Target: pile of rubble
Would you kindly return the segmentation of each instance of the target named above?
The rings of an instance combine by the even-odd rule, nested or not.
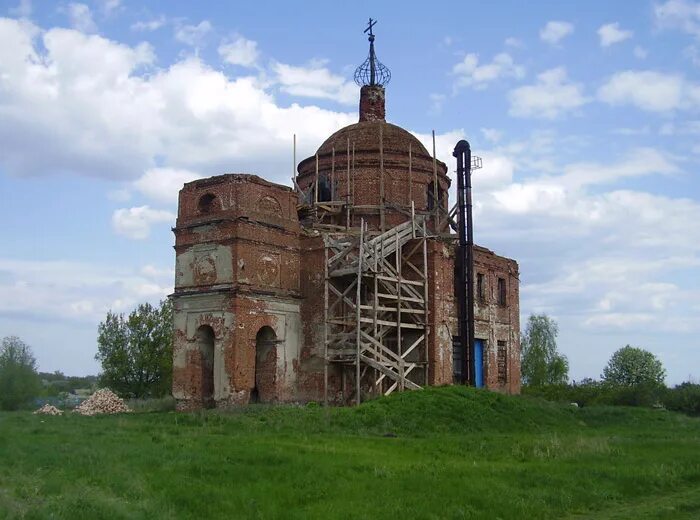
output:
[[[36,414],[47,415],[51,415],[55,416],[64,414],[61,410],[52,405],[45,404],[40,408],[32,413]]]
[[[115,414],[129,412],[130,410],[122,399],[107,388],[98,390],[74,409],[74,412],[86,416],[91,416],[99,414]]]

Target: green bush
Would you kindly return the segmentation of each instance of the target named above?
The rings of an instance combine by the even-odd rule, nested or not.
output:
[[[31,347],[15,336],[4,337],[0,342],[0,410],[15,410],[31,408],[34,400],[41,392],[41,384],[36,369],[36,360],[33,355]]]
[[[673,388],[666,389],[662,399],[663,404],[667,409],[681,412],[695,416],[700,416],[700,384],[695,384],[690,382],[686,382]]]
[[[607,405],[640,406],[650,407],[658,404],[662,401],[666,391],[663,386],[655,384],[641,384],[629,387],[613,385],[589,379],[585,379],[578,383],[540,386],[536,387],[526,386],[522,389],[522,394],[541,398],[551,401],[567,403],[576,403],[580,406]]]

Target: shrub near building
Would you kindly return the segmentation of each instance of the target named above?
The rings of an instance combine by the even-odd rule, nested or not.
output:
[[[170,394],[172,369],[172,306],[169,300],[164,300],[157,308],[147,303],[140,305],[126,317],[122,314],[109,312],[105,320],[98,326],[98,352],[95,357],[102,364],[101,385],[112,388],[119,396],[140,398],[162,397]]]
[[[41,390],[40,380],[36,370],[36,361],[30,347],[16,336],[4,337],[0,346],[0,410],[16,410],[28,406],[33,398],[37,396]]]

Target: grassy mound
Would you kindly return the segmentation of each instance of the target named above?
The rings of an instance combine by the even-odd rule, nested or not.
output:
[[[314,403],[303,406],[281,406],[257,405],[222,413],[212,411],[190,414],[178,414],[172,419],[181,425],[206,425],[224,433],[247,431],[279,433],[287,432],[312,434],[319,433],[338,433],[354,435],[390,435],[417,437],[438,434],[459,434],[482,432],[504,433],[556,431],[570,431],[582,426],[576,408],[543,400],[509,396],[462,386],[426,388],[420,391],[399,393],[367,402],[358,407],[336,407],[324,408]]]
[[[229,412],[173,413],[137,413],[107,416],[38,416],[27,413],[0,413],[0,519],[7,518],[310,518],[565,518],[571,515],[588,515],[592,518],[700,518],[700,450],[700,420],[671,412],[617,407],[576,408],[525,397],[506,396],[463,387],[445,387],[393,395],[351,408],[324,408],[314,404],[303,406],[252,406]]]
[[[577,427],[578,421],[572,407],[540,400],[525,399],[462,386],[426,388],[420,391],[400,393],[365,403],[359,407],[335,410],[334,422],[343,429],[361,431],[382,431],[413,435],[440,433],[455,434],[478,432],[534,432],[550,430],[565,430]]]
[[[254,405],[225,412],[211,410],[186,414],[167,413],[168,426],[204,428],[212,432],[232,435],[246,433],[272,434],[287,433],[312,435],[325,434],[419,437],[438,435],[459,435],[477,433],[506,434],[534,434],[552,432],[576,432],[586,428],[613,427],[628,427],[637,424],[661,423],[685,424],[685,419],[678,414],[657,410],[623,407],[588,407],[579,409],[566,404],[551,402],[543,399],[519,396],[510,396],[463,386],[432,387],[417,391],[400,393],[366,402],[358,407],[322,407],[315,403],[301,406],[277,405]],[[164,419],[162,414],[145,414],[145,422],[162,427]]]

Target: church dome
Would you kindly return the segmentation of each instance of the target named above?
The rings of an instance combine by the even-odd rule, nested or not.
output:
[[[301,195],[302,206],[310,208],[307,213],[321,225],[349,228],[359,226],[362,221],[372,229],[381,231],[404,222],[414,214],[433,215],[438,222],[438,213],[448,214],[447,195],[450,184],[446,164],[434,158],[417,137],[399,126],[386,122],[385,109],[385,84],[390,80],[390,72],[376,58],[373,45],[374,36],[370,34],[370,56],[355,73],[355,80],[360,85],[359,122],[337,130],[321,144],[316,153],[298,164],[295,184]]]
[[[323,142],[317,151],[320,162],[325,163],[325,159],[330,157],[335,153],[336,160],[345,157],[349,146],[358,160],[374,159],[378,161],[381,147],[385,162],[400,162],[407,170],[408,166],[409,152],[412,158],[412,166],[417,171],[433,172],[432,156],[418,138],[403,128],[385,121],[385,101],[384,88],[380,86],[363,86],[360,93],[359,114],[359,122],[342,128],[334,133]],[[311,156],[299,163],[297,170],[300,178],[313,174],[315,169],[315,156]],[[447,169],[446,164],[437,160],[437,172],[441,177],[446,175]]]
[[[407,153],[410,146],[414,155],[430,156],[423,144],[411,133],[396,125],[379,120],[373,121],[363,121],[342,128],[327,138],[318,150],[319,155],[331,153],[334,147],[336,151],[346,150],[348,140],[355,145],[355,151],[378,151],[381,125],[383,152],[402,152]]]

